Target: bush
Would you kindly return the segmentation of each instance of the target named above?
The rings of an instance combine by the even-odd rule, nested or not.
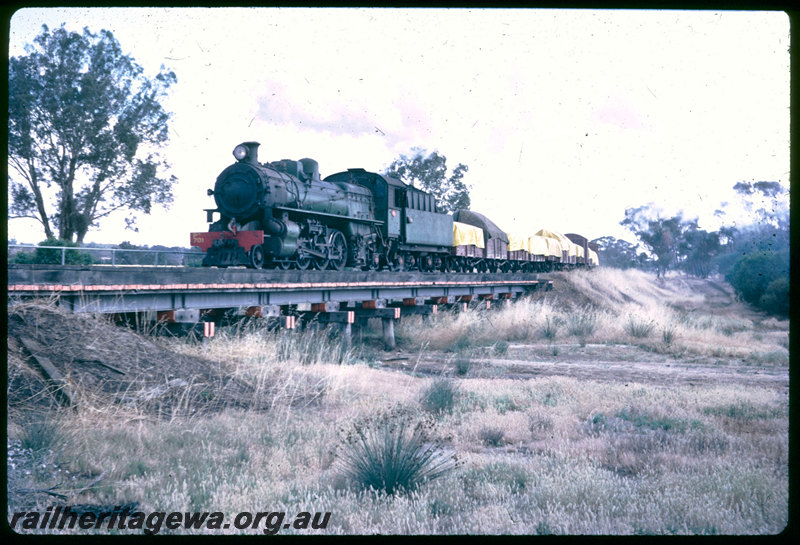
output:
[[[478,435],[483,444],[492,447],[502,446],[505,442],[504,433],[502,429],[493,427],[484,427],[479,431]]]
[[[472,348],[475,344],[475,340],[474,335],[470,332],[465,332],[460,335],[455,340],[448,348],[448,351],[454,352],[458,353],[467,351]]]
[[[762,296],[766,294],[768,286],[774,281],[780,278],[785,278],[788,294],[789,255],[788,251],[777,252],[762,251],[746,255],[736,262],[726,278],[733,287],[739,297],[744,301],[755,306],[760,306]],[[780,288],[779,284],[772,289],[776,290]],[[769,297],[778,296],[777,292]],[[773,304],[772,298],[767,303]]]
[[[437,478],[456,466],[454,456],[443,456],[437,447],[429,443],[428,432],[432,424],[421,420],[412,425],[409,415],[395,415],[389,414],[358,423],[345,438],[341,458],[347,476],[362,489],[367,490],[372,489],[391,494],[413,491],[426,482]]]
[[[429,412],[435,414],[451,413],[454,406],[457,389],[452,382],[443,378],[435,380],[423,393],[421,403],[424,409]]]
[[[759,302],[759,307],[770,313],[788,318],[789,316],[789,281],[788,277],[780,277],[770,282],[767,286]]]
[[[149,252],[145,253],[135,252],[121,252],[117,251],[115,260],[117,264],[124,265],[153,265],[155,262],[155,254]],[[121,250],[142,250],[147,248],[137,246],[132,244],[128,241],[124,241],[117,246]]]
[[[472,366],[472,362],[468,355],[461,355],[455,359],[455,365],[456,371],[458,375],[463,376],[468,373]]]
[[[616,416],[621,419],[630,422],[638,429],[664,430],[665,431],[684,432],[692,423],[680,418],[673,418],[666,416],[657,415],[648,411],[629,407],[625,407],[617,412]]]
[[[509,347],[509,343],[503,340],[499,340],[494,346],[494,350],[496,354],[501,355],[505,355],[507,352]]]
[[[57,249],[41,248],[41,246],[74,247],[79,247],[79,244],[72,241],[50,238],[38,243],[39,247],[32,253],[20,253],[15,256],[14,262],[24,264],[61,264],[62,255],[62,251]],[[76,250],[69,250],[65,252],[64,263],[70,265],[88,265],[94,263],[94,260],[90,254]]]

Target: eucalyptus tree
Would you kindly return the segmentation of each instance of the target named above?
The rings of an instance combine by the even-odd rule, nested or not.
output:
[[[154,204],[170,204],[175,177],[164,175],[169,166],[160,155],[160,147],[168,140],[170,115],[159,103],[178,78],[163,66],[155,76],[149,77],[131,56],[123,53],[121,46],[110,31],[102,30],[97,35],[84,28],[82,33],[68,31],[62,26],[52,31],[44,24],[42,31],[26,49],[27,54],[9,59],[9,122],[8,145],[9,183],[9,218],[27,217],[39,220],[47,238],[82,242],[88,230],[102,219],[119,210],[127,211],[126,224],[134,229],[138,213],[150,213]]]
[[[468,171],[468,167],[460,163],[454,168],[449,176],[445,156],[440,154],[436,151],[429,153],[419,148],[413,148],[411,155],[402,155],[390,165],[384,174],[398,179],[414,187],[427,191],[433,195],[438,208],[445,212],[452,212],[462,209],[467,210],[470,206],[469,186],[463,182],[464,174]]]

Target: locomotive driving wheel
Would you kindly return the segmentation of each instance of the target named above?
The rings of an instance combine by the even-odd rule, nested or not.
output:
[[[312,263],[314,269],[319,270],[324,270],[328,268],[329,262],[327,255],[325,257],[315,256]],[[318,234],[314,239],[314,243],[313,248],[318,251],[322,251],[325,245],[325,239],[323,234]]]
[[[330,269],[339,271],[343,270],[347,260],[347,244],[343,233],[337,230],[331,230],[329,237],[329,242],[328,257],[329,263],[328,265]]]
[[[296,265],[299,270],[304,270],[308,269],[311,264],[313,259],[312,257],[302,253],[300,253],[296,261]]]
[[[250,264],[253,268],[258,269],[263,268],[265,261],[265,255],[264,250],[262,245],[259,244],[252,247],[249,253],[249,258]]]
[[[313,268],[316,270],[324,270],[329,266],[329,261],[327,258],[319,257],[313,257]]]

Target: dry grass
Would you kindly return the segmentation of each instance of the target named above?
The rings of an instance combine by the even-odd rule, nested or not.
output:
[[[442,313],[435,328],[428,327],[419,320],[405,320],[398,332],[408,348],[446,350],[466,352],[502,341],[518,343],[565,341],[600,344],[635,344],[656,352],[681,356],[690,355],[711,358],[735,358],[759,364],[788,365],[788,346],[784,338],[765,334],[744,306],[737,304],[708,313],[695,310],[705,306],[706,296],[691,291],[683,278],[669,277],[660,285],[650,276],[640,271],[622,271],[613,268],[556,275],[557,286],[555,294],[523,299],[510,306],[493,312]],[[774,324],[788,331],[788,323]]]
[[[634,343],[675,355],[691,353],[709,357],[737,357],[779,367],[786,366],[788,347],[780,345],[783,324],[772,324],[775,334],[746,315],[702,313],[703,299],[678,281],[660,286],[636,272],[598,271],[575,276],[560,298],[528,299],[498,311],[440,315],[430,328],[408,319],[397,329],[413,352],[440,349],[453,372],[448,384],[458,386],[446,397],[441,378],[416,375],[412,359],[406,373],[374,365],[381,356],[344,348],[336,338],[320,333],[283,335],[256,329],[238,335],[220,334],[205,346],[167,338],[157,343],[178,357],[201,358],[241,385],[255,409],[232,403],[213,412],[155,415],[145,403],[114,403],[99,397],[73,411],[50,411],[47,421],[15,420],[8,425],[9,439],[34,447],[9,475],[9,508],[53,505],[52,496],[18,494],[18,490],[51,489],[68,497],[68,502],[107,505],[136,503],[141,511],[223,511],[228,518],[241,511],[331,511],[327,534],[766,534],[780,532],[788,522],[788,394],[784,389],[726,384],[660,386],[630,381],[602,382],[554,376],[517,380],[475,371],[481,347],[500,357],[525,343],[549,347],[553,341],[542,332],[551,324],[558,342]],[[461,463],[432,481],[420,481],[412,491],[391,494],[362,488],[343,468],[346,434],[376,414],[431,414],[423,445],[444,458],[455,455]],[[655,323],[648,337],[636,338],[624,329],[627,318]],[[438,391],[445,409],[426,411],[425,406]],[[189,405],[197,402],[188,384],[179,388]],[[461,374],[454,365],[458,357],[471,362]],[[612,285],[587,297],[579,290]],[[59,476],[35,467],[59,468]],[[669,343],[662,331],[672,331]]]
[[[345,412],[326,395],[318,406],[292,409],[278,414],[230,410],[208,417],[160,421],[125,413],[61,415],[63,444],[55,453],[55,463],[88,481],[104,472],[101,482],[72,501],[101,504],[137,502],[142,510],[219,510],[229,514],[262,508],[297,512],[311,509],[333,512],[327,533],[775,533],[787,523],[788,407],[785,398],[769,390],[722,387],[665,389],[645,386],[611,386],[563,378],[546,378],[527,381],[466,379],[451,414],[442,414],[428,441],[444,452],[455,452],[463,465],[411,493],[388,496],[354,488],[342,472],[336,448],[344,441],[338,430],[399,405],[391,396]],[[374,395],[370,383],[352,388],[357,396]],[[422,413],[418,400],[399,404],[406,411]],[[374,371],[373,379],[394,372]],[[427,384],[418,378],[418,390]]]

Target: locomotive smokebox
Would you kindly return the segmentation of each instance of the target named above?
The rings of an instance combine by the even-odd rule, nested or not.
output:
[[[233,154],[237,162],[228,167],[218,176],[213,193],[218,209],[224,217],[235,219],[241,223],[248,221],[259,213],[264,196],[268,190],[264,183],[261,173],[263,169],[258,162],[257,152],[260,144],[256,142],[245,142],[235,147]]]

